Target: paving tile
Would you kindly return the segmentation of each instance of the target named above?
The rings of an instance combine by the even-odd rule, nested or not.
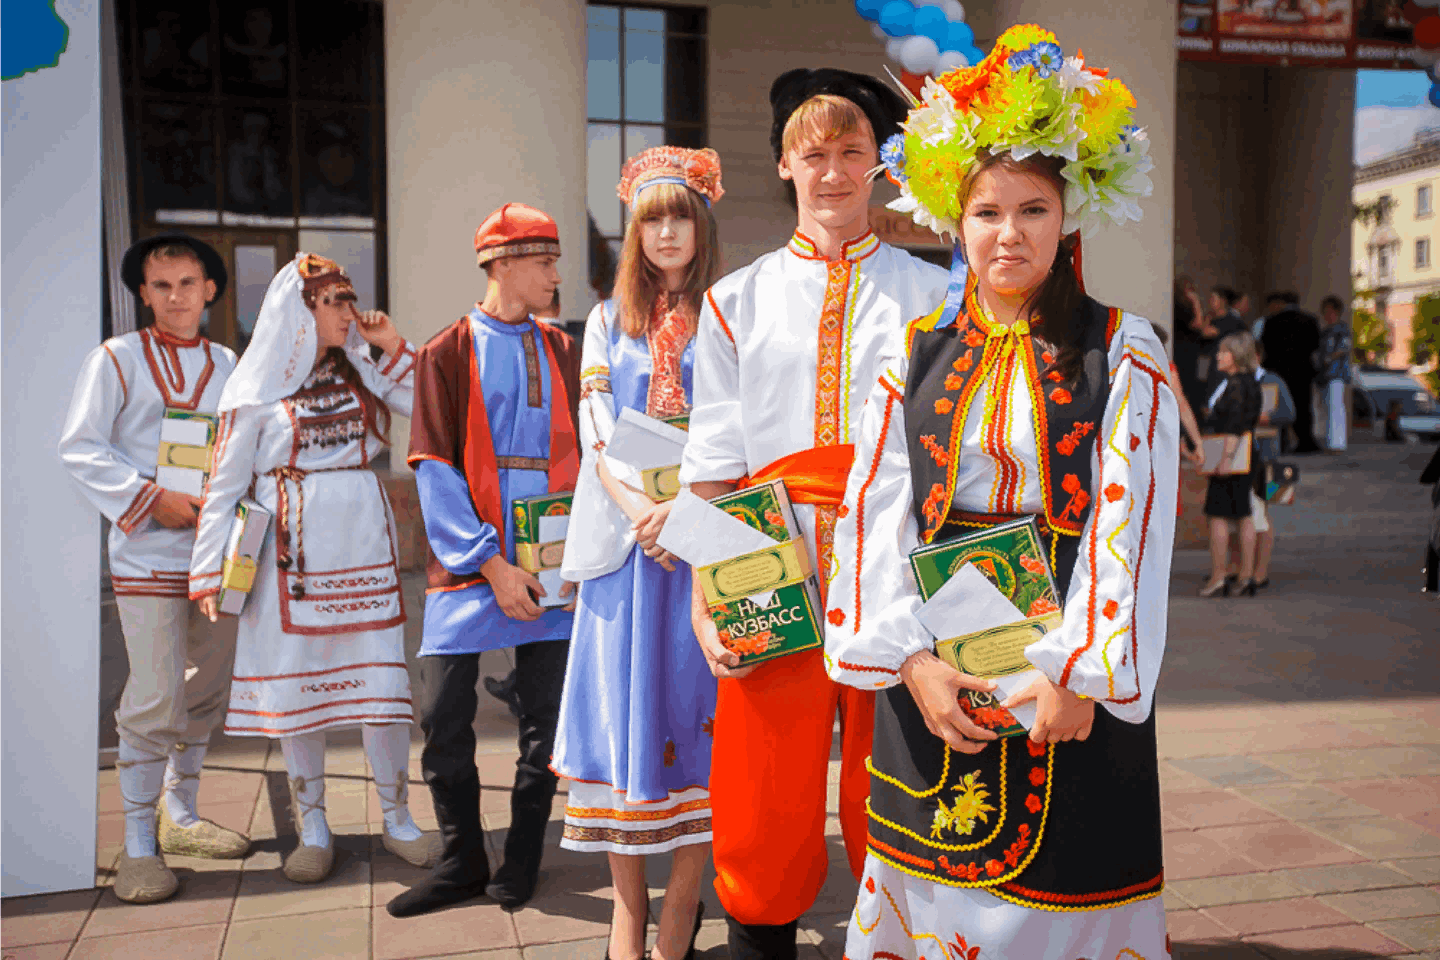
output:
[[[0,902],[0,946],[6,949],[27,945],[74,941],[102,893],[96,889],[71,892],[8,898]]]
[[[1389,816],[1404,818],[1432,812],[1440,805],[1440,777],[1353,781],[1336,784],[1335,788],[1362,804]]]
[[[1440,883],[1440,857],[1424,857],[1396,861],[1391,866],[1409,876],[1423,883]]]
[[[525,960],[577,960],[581,958],[607,956],[608,940],[605,936],[586,940],[565,942],[547,943],[524,947],[523,954]],[[443,960],[452,960],[449,956]]]
[[[1417,825],[1387,817],[1355,820],[1315,821],[1308,825],[1318,833],[1351,847],[1371,860],[1399,859],[1440,855],[1440,837],[1430,833]]]
[[[223,923],[205,926],[123,933],[111,936],[82,938],[70,955],[70,960],[171,960],[215,960],[219,957],[222,940],[227,934]]]
[[[1298,884],[1276,873],[1252,873],[1221,877],[1171,881],[1167,882],[1166,893],[1176,892],[1194,907],[1203,908],[1235,903],[1246,903],[1289,899],[1309,892]]]
[[[1170,793],[1162,798],[1162,807],[1165,813],[1198,828],[1275,820],[1275,813],[1245,798],[1223,790]]]
[[[561,941],[571,941],[597,937],[608,937],[612,908],[608,899],[576,893],[552,894],[548,896],[537,897],[523,908],[511,914],[519,941],[524,946]]]
[[[247,871],[242,875],[233,915],[234,921],[309,913],[318,913],[349,909],[368,909],[371,905],[371,866],[369,858],[370,847],[368,839],[349,836],[336,836],[336,866],[330,877],[318,884],[298,884],[287,879],[279,869]]]
[[[64,942],[4,948],[3,960],[64,960],[71,949],[72,944],[69,940]]]
[[[1272,723],[1256,730],[1247,752],[1261,757],[1272,752],[1314,749],[1332,750],[1346,748],[1385,746],[1389,741],[1375,732],[1328,720],[1301,722]]]
[[[1336,818],[1357,818],[1371,815],[1371,808],[1356,800],[1337,791],[1338,784],[1328,785],[1305,783],[1236,787],[1234,792],[1290,820],[1306,820]]]
[[[207,771],[201,775],[198,806],[202,813],[208,816],[207,809],[212,804],[239,802],[254,803],[265,783],[264,775],[260,772]]]
[[[451,953],[422,958],[416,960],[533,960],[536,954],[530,953],[523,958],[520,950],[516,948],[499,948],[501,949],[473,951],[462,953]],[[590,955],[595,955],[594,951],[590,951]]]
[[[848,911],[843,913],[808,913],[801,918],[800,925],[802,934],[808,934],[812,943],[825,960],[843,960],[845,945],[852,913]]]
[[[1206,914],[1221,924],[1243,935],[1341,925],[1353,919],[1345,914],[1312,898],[1294,898],[1260,903],[1238,903],[1207,908]]]
[[[1321,865],[1331,863],[1352,862],[1362,859],[1358,854],[1300,825],[1282,821],[1238,826],[1210,828],[1197,831],[1200,836],[1213,841],[1227,849],[1237,851],[1259,864],[1274,868]]]
[[[110,890],[103,893],[81,935],[87,938],[147,931],[225,923],[229,917],[239,879],[239,873],[190,873],[179,877],[181,881],[179,892],[170,900],[156,904],[130,904],[118,900]]]
[[[1328,895],[1318,898],[1324,903],[1342,912],[1354,920],[1364,922],[1387,919],[1440,916],[1440,892],[1433,888],[1417,886],[1379,891],[1366,891]]]
[[[1228,939],[1221,941],[1178,942],[1172,938],[1172,960],[1268,960],[1268,958],[1253,947]]]
[[[1394,717],[1382,719],[1372,718],[1368,719],[1346,720],[1346,724],[1364,732],[1370,733],[1392,744],[1435,744],[1440,736],[1433,722],[1414,717]]]
[[[1201,776],[1187,770],[1183,770],[1171,763],[1161,760],[1158,765],[1160,785],[1163,795],[1177,791],[1187,791],[1213,789],[1215,784]]]
[[[511,917],[497,904],[484,898],[420,917],[401,919],[392,918],[381,905],[372,909],[373,960],[398,960],[448,953],[482,943],[502,947],[519,948],[519,944]]]
[[[1408,876],[1393,865],[1363,862],[1357,863],[1286,869],[1274,871],[1270,875],[1285,879],[1311,894],[1326,894],[1409,886],[1413,884],[1414,877]],[[1404,861],[1418,863],[1423,861]]]
[[[1284,782],[1295,779],[1292,775],[1265,763],[1245,756],[1225,756],[1182,759],[1171,761],[1172,765],[1181,770],[1202,778],[1216,785],[1229,787],[1254,784]]]
[[[1174,881],[1196,878],[1255,873],[1258,865],[1248,860],[1216,841],[1194,832],[1171,832],[1163,835],[1164,847],[1164,859],[1167,880]]]
[[[331,960],[335,958],[365,958],[370,945],[370,910],[351,909],[296,916],[272,917],[232,922],[226,937],[222,960],[271,960],[282,957],[286,960]]]
[[[1347,960],[1357,958],[1403,954],[1410,948],[1393,939],[1367,927],[1356,924],[1317,928],[1260,934],[1247,938],[1245,942],[1253,945],[1262,952],[1281,960],[1302,956],[1307,960]]]
[[[1197,905],[1181,894],[1174,883],[1168,883],[1163,890],[1162,898],[1166,912],[1195,909]]]
[[[1373,922],[1369,925],[1381,933],[1402,943],[1412,950],[1424,950],[1431,951],[1440,950],[1440,917],[1383,920]]]
[[[1157,709],[1157,732],[1162,742],[1168,735],[1211,731],[1252,730],[1267,726],[1275,722],[1274,705],[1260,704],[1247,706],[1243,709],[1237,709],[1235,704],[1200,706],[1162,706]],[[1376,719],[1394,719],[1389,716]]]
[[[1234,932],[1199,910],[1166,913],[1166,928],[1172,941],[1199,940],[1234,937]]]
[[[1258,732],[1253,729],[1173,733],[1159,737],[1157,746],[1160,759],[1173,761],[1192,758],[1242,755],[1254,752],[1251,747]]]
[[[1423,746],[1396,746],[1355,749],[1321,750],[1303,750],[1259,755],[1257,759],[1297,780],[1310,781],[1342,781],[1440,774],[1440,757]]]

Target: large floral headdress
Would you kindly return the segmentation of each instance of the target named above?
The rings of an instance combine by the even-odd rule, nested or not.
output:
[[[721,182],[721,168],[719,155],[710,148],[693,149],[674,146],[660,146],[648,149],[629,159],[624,166],[621,179],[616,189],[617,195],[627,206],[633,206],[635,197],[647,187],[663,184],[672,184],[685,186],[699,194],[709,207],[725,194]]]
[[[884,169],[902,193],[888,207],[911,216],[917,224],[958,239],[961,214],[960,186],[981,155],[1008,151],[1016,161],[1038,154],[1064,158],[1062,175],[1066,181],[1064,232],[1091,236],[1107,219],[1117,224],[1142,219],[1138,199],[1151,195],[1149,144],[1145,132],[1133,125],[1134,96],[1120,80],[1107,77],[1107,71],[1086,66],[1081,53],[1066,59],[1053,34],[1035,25],[1020,25],[1003,32],[988,55],[976,66],[953,70],[925,82],[920,100],[915,100],[900,133],[888,139],[880,151]]]

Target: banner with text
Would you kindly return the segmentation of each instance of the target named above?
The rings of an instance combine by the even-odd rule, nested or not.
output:
[[[1389,0],[1180,0],[1177,48],[1180,59],[1293,66],[1376,69],[1418,69],[1415,23],[1435,10]]]

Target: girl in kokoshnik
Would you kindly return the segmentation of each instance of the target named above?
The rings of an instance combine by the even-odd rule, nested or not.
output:
[[[280,738],[291,787],[300,845],[284,862],[284,875],[302,884],[324,880],[333,866],[333,841],[326,819],[324,768],[326,729],[359,724],[384,816],[383,846],[414,865],[427,866],[435,859],[435,836],[421,834],[407,806],[411,700],[403,647],[403,611],[396,559],[394,520],[380,479],[368,466],[386,448],[391,410],[410,415],[415,351],[381,311],[356,312],[353,285],[338,263],[302,252],[272,280],[259,313],[253,338],[221,396],[215,454],[191,562],[190,595],[215,620],[222,563],[238,500],[250,496],[274,516],[240,620],[226,734]],[[371,345],[384,351],[378,362],[370,358]]]
[[[709,782],[711,734],[717,687],[690,627],[690,570],[656,543],[672,503],[650,501],[635,470],[603,454],[621,409],[629,408],[658,419],[689,414],[692,398],[693,339],[701,298],[718,274],[717,228],[709,206],[723,194],[719,158],[713,151],[657,146],[628,160],[616,193],[632,209],[618,268],[614,298],[596,306],[588,319],[583,350],[580,427],[584,460],[577,485],[562,569],[565,578],[580,584],[553,764],[557,773],[571,780],[561,843],[567,849],[607,853],[615,891],[608,957],[631,960],[644,954],[648,905],[644,855],[671,852],[673,858],[654,956],[674,960],[692,956],[703,909],[698,890],[711,839]]]
[[[1178,467],[1178,417],[1161,346],[1147,321],[1102,305],[1082,293],[1076,232],[1090,233],[1101,219],[1139,219],[1136,199],[1149,193],[1147,141],[1129,122],[1133,99],[1122,84],[1063,56],[1052,35],[1032,25],[1007,30],[985,62],[932,80],[883,156],[903,195],[892,205],[957,239],[951,291],[940,310],[911,324],[866,405],[837,534],[826,645],[831,674],[839,682],[878,690],[867,860],[844,954],[853,960],[877,957],[1074,959],[1168,956],[1162,899],[1161,833],[1153,697],[1163,649]],[[994,691],[994,682],[958,672],[935,656],[934,639],[914,616],[921,602],[907,559],[914,549],[1019,516],[1035,516],[1063,608],[1063,623],[1023,649],[1039,677],[1001,703],[1035,705],[1030,735],[1001,739],[958,708],[962,690]],[[1005,725],[1004,711],[974,711],[989,726]],[[1013,113],[1013,128],[987,113],[996,104]]]

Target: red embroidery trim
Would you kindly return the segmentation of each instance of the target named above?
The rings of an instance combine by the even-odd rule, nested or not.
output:
[[[861,596],[861,574],[863,567],[863,550],[865,531],[865,498],[868,490],[876,477],[885,446],[894,406],[898,399],[894,391],[890,390],[886,405],[881,428],[870,470],[857,495],[856,554],[855,573],[855,632],[860,630],[862,605]],[[886,380],[882,377],[880,382],[890,389]]]

